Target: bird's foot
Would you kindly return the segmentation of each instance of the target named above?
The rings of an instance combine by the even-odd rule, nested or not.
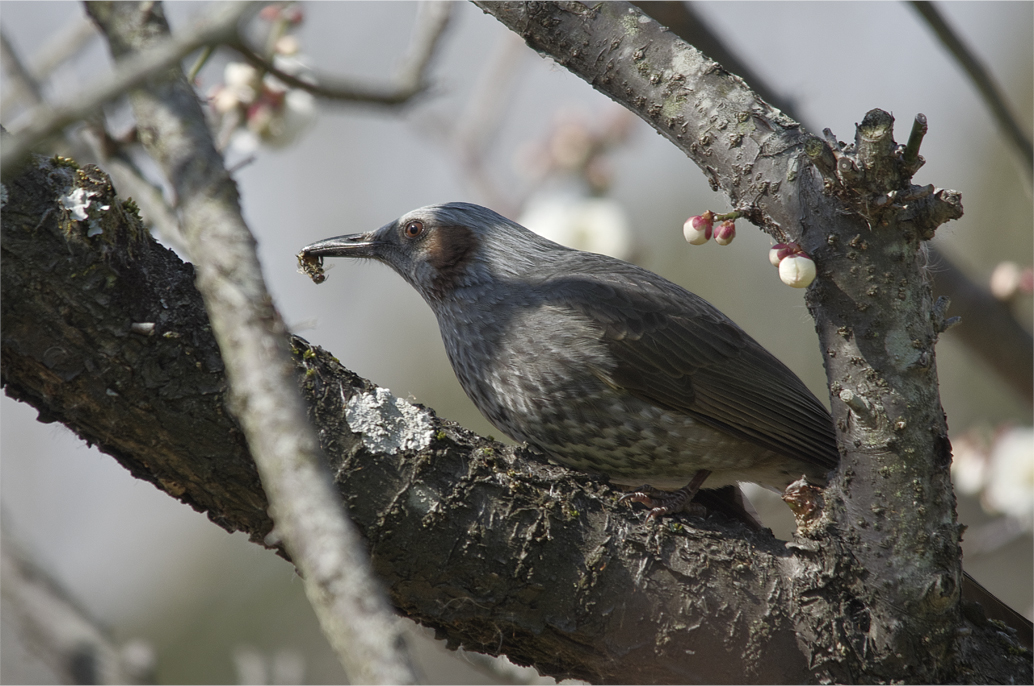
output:
[[[647,516],[647,521],[673,513],[684,512],[696,515],[706,514],[707,509],[691,502],[710,472],[706,470],[700,470],[694,476],[690,483],[676,491],[664,491],[648,485],[643,485],[623,495],[618,502],[640,502],[651,509]]]
[[[690,502],[683,490],[673,491],[664,491],[648,485],[643,485],[630,492],[625,493],[617,502],[640,503],[651,509],[647,515],[647,521],[673,513],[684,512],[695,515],[704,515],[707,510],[703,506]]]

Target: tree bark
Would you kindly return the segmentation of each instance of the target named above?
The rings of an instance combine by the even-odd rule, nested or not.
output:
[[[294,337],[298,378],[337,483],[396,607],[456,646],[509,657],[549,675],[599,682],[1031,681],[1031,655],[1007,631],[958,599],[958,547],[932,349],[942,317],[917,273],[919,242],[956,209],[955,197],[914,191],[879,130],[865,131],[853,148],[820,142],[844,167],[813,167],[805,150],[817,140],[754,96],[744,84],[623,3],[500,3],[490,8],[530,42],[650,121],[690,155],[751,219],[782,240],[797,239],[817,260],[820,277],[809,298],[827,357],[847,476],[828,489],[819,515],[803,519],[798,535],[790,545],[717,516],[644,525],[636,512],[615,506],[616,493],[593,477],[542,463],[528,450],[486,441],[349,373],[329,354]],[[149,239],[130,202],[121,202],[100,170],[60,160],[38,160],[6,187],[2,226],[2,380],[8,395],[35,405],[42,421],[61,421],[144,479],[257,542],[266,541],[271,525],[257,474],[227,402],[223,365],[188,266]],[[888,185],[912,201],[911,215],[892,201],[882,216],[864,215],[866,203],[888,195]],[[86,220],[68,207],[92,193]]]
[[[551,675],[600,682],[809,682],[823,679],[866,680],[866,672],[844,672],[819,653],[822,635],[865,643],[865,631],[846,621],[839,604],[828,600],[843,569],[831,568],[823,588],[809,581],[814,555],[719,516],[644,526],[639,514],[615,505],[617,493],[595,478],[541,462],[527,449],[506,447],[477,436],[348,372],[329,354],[294,337],[298,377],[343,499],[370,548],[372,561],[400,612],[436,630],[451,645],[509,657]],[[143,232],[131,202],[120,201],[97,168],[76,169],[69,161],[42,160],[8,186],[2,224],[2,378],[7,395],[33,404],[43,421],[61,421],[143,479],[203,512],[227,530],[242,530],[262,544],[271,530],[264,495],[237,423],[226,409],[226,385],[220,357],[193,282],[194,270]],[[956,626],[968,630],[955,663],[986,680],[1022,679],[1030,658],[999,628],[974,613]],[[61,204],[78,187],[92,193],[98,216],[77,222]],[[816,632],[800,635],[805,618]]]

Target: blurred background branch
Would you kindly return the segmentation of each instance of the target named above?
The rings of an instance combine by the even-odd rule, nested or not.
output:
[[[296,391],[287,333],[268,293],[255,248],[255,240],[241,214],[237,188],[224,167],[196,93],[178,66],[147,81],[129,96],[143,145],[174,190],[182,235],[198,274],[197,282],[225,365],[230,389],[230,408],[241,424],[266,493],[278,543],[282,541],[303,578],[308,598],[352,682],[397,684],[417,682],[399,624],[370,565],[368,555],[337,494],[300,394]],[[173,40],[161,6],[148,3],[89,2],[86,8],[104,34],[118,64],[150,63],[149,51],[162,51]],[[217,30],[221,40],[242,17],[239,5],[235,14],[211,20],[220,29],[198,30],[203,36]]]
[[[1022,167],[1026,173],[1028,182],[1034,177],[1034,145],[1011,112],[994,77],[983,65],[974,53],[948,23],[934,4],[925,0],[911,0],[909,4],[917,11],[964,71],[975,88],[998,125],[1002,133],[1010,142],[1015,152],[1023,162]]]

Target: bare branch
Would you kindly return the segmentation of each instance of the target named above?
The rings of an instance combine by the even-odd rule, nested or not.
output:
[[[534,665],[544,674],[613,683],[732,682],[810,682],[839,672],[821,651],[823,636],[832,635],[847,650],[870,635],[858,627],[866,607],[837,602],[851,551],[834,550],[818,584],[806,574],[814,559],[825,557],[818,541],[800,538],[792,546],[718,516],[670,522],[661,527],[643,525],[639,514],[616,504],[618,494],[593,477],[540,462],[529,450],[503,446],[436,417],[432,411],[406,403],[343,368],[329,353],[294,337],[296,371],[338,486],[399,611],[430,627],[450,644]],[[261,544],[271,530],[266,499],[238,424],[226,410],[226,383],[221,357],[196,288],[194,270],[151,239],[128,205],[112,194],[96,168],[72,169],[67,162],[45,160],[11,183],[2,225],[2,376],[7,394],[37,407],[43,421],[61,421],[142,478],[230,530],[243,530]],[[973,680],[1030,682],[1029,655],[975,607],[968,609],[958,641]],[[80,189],[94,193],[86,221],[75,221],[57,202]],[[815,614],[819,633],[802,635],[795,628],[801,617]],[[150,336],[131,326],[151,321]],[[742,659],[746,648],[765,659]]]
[[[952,625],[960,620],[959,589],[962,583],[946,427],[938,396],[933,346],[939,332],[930,315],[933,305],[928,282],[919,276],[925,263],[921,247],[940,223],[962,215],[961,195],[953,191],[911,185],[911,174],[896,153],[892,115],[875,109],[866,114],[850,145],[827,141],[838,163],[832,179],[824,185],[804,150],[811,139],[792,120],[757,97],[746,85],[626,3],[564,3],[476,2],[529,44],[648,122],[699,165],[715,189],[725,192],[735,208],[771,235],[799,243],[817,263],[819,276],[807,292],[807,303],[815,319],[823,351],[841,454],[841,475],[826,488],[823,531],[805,534],[809,555],[836,551],[837,576],[855,574],[842,566],[846,558],[865,570],[855,597],[865,608],[864,626],[880,634],[880,640],[841,658],[840,667],[848,671],[863,670],[870,678],[943,679],[956,637]],[[842,397],[863,399],[875,421],[859,421]],[[888,566],[882,547],[890,540],[909,563]],[[822,626],[805,613],[799,631],[821,637]]]
[[[793,112],[795,108],[792,102],[779,94],[746,63],[728,48],[724,40],[714,32],[695,8],[692,2],[677,0],[648,0],[631,3],[669,29],[685,41],[721,65],[730,72],[743,78],[762,99],[799,121],[802,120]]]
[[[119,97],[129,90],[138,86],[155,73],[176,64],[185,56],[202,46],[229,41],[236,35],[237,26],[242,17],[254,8],[248,3],[227,2],[219,4],[207,12],[195,27],[157,45],[134,60],[120,63],[114,73],[93,86],[59,104],[39,106],[31,115],[30,123],[23,129],[3,138],[0,165],[5,177],[19,165],[34,146],[59,130],[92,114],[102,105]]]
[[[417,25],[417,30],[406,58],[398,73],[393,87],[371,86],[320,75],[310,80],[303,79],[278,68],[271,62],[256,52],[239,36],[227,44],[253,66],[272,75],[290,87],[303,90],[311,94],[328,100],[393,106],[407,103],[415,96],[426,91],[428,87],[427,72],[451,16],[452,3],[447,1],[421,3],[423,12]]]
[[[196,95],[180,68],[144,83],[130,98],[145,148],[163,171],[176,192],[184,237],[198,273],[198,284],[227,368],[235,413],[240,419],[269,501],[275,529],[303,576],[306,592],[326,634],[353,683],[415,683],[415,675],[406,652],[400,626],[370,570],[366,553],[334,490],[317,440],[294,382],[285,328],[266,289],[252,236],[241,215],[236,186],[224,168]],[[165,46],[169,29],[160,7],[149,3],[93,2],[87,8],[109,40],[113,55],[122,63],[134,61],[157,43]]]
[[[419,4],[420,11],[413,39],[397,78],[400,89],[411,89],[416,90],[426,86],[426,75],[428,67],[441,44],[441,39],[451,19],[454,5],[448,0],[433,0]]]
[[[685,152],[765,230],[804,242],[822,270],[809,299],[819,325],[831,381],[850,393],[833,399],[853,480],[828,490],[828,519],[803,529],[789,548],[767,535],[707,520],[660,529],[641,527],[613,506],[613,494],[592,478],[529,460],[527,452],[482,440],[357,378],[322,351],[294,339],[312,414],[344,494],[400,610],[441,631],[453,642],[491,653],[505,652],[550,674],[613,681],[774,681],[944,678],[979,673],[993,662],[1000,680],[1030,681],[1029,656],[977,611],[957,603],[957,536],[944,477],[943,415],[938,418],[930,350],[935,335],[925,285],[910,282],[917,245],[941,217],[962,210],[956,193],[916,188],[884,152],[893,146],[889,116],[875,110],[858,131],[857,150],[833,139],[822,144],[844,165],[826,194],[803,154],[807,140],[793,122],[760,101],[746,86],[622,3],[494,3],[489,6],[534,45],[647,119]],[[234,348],[262,345],[251,339],[228,342],[226,318],[261,318],[256,340],[282,326],[256,279],[236,271],[255,262],[249,236],[235,233],[237,253],[220,261],[205,232],[239,227],[232,186],[205,149],[146,110],[158,81],[136,96],[139,119],[156,123],[149,146],[176,186],[202,284],[215,313],[210,324],[224,343],[221,357],[192,290],[193,273],[154,247],[96,169],[71,170],[64,161],[45,162],[12,185],[4,216],[3,377],[8,393],[34,402],[44,418],[68,422],[140,476],[208,512],[214,520],[260,539],[269,531],[264,499],[236,425],[224,412],[222,362],[240,395],[240,379],[270,387],[270,378],[245,378],[255,367],[283,372],[268,343],[244,370]],[[50,196],[30,206],[26,196],[34,186],[63,194],[74,188],[103,194],[87,220],[76,219]],[[238,401],[252,452],[264,464],[256,423],[290,431],[262,405]],[[874,426],[859,426],[844,396],[871,410]],[[886,542],[913,565],[915,570],[887,566]],[[274,501],[273,513],[293,555],[291,527]],[[216,269],[238,278],[235,286],[217,285]],[[70,296],[64,273],[83,276]],[[180,78],[182,102],[197,103]],[[120,229],[103,223],[121,218],[131,220]],[[743,661],[744,649],[765,659]]]
[[[1017,320],[1007,305],[993,296],[987,289],[973,282],[951,261],[938,255],[932,256],[931,263],[935,289],[949,293],[951,304],[949,315],[961,317],[961,325],[951,328],[949,335],[958,339],[971,350],[981,352],[980,359],[998,374],[1000,379],[1030,406],[1034,406],[1034,339]]]
[[[85,16],[79,15],[48,38],[28,60],[28,68],[35,77],[42,82],[49,78],[58,67],[78,54],[88,45],[90,41],[98,37],[97,29]]]
[[[21,80],[27,79],[30,90],[35,86],[36,94],[32,98],[31,104],[35,105],[43,101],[38,85],[44,83],[58,66],[79,52],[97,33],[91,23],[81,16],[77,16],[73,22],[65,26],[47,39],[27,61],[21,62],[13,48],[7,41],[6,36],[2,37],[5,43],[3,58],[4,62],[13,66],[24,74]],[[11,110],[20,104],[20,98],[6,97],[0,104],[0,118],[7,119]]]
[[[131,644],[129,652],[117,645],[108,631],[84,610],[63,587],[35,564],[12,541],[12,537],[5,528],[0,540],[0,576],[3,580],[3,597],[6,659],[16,660],[19,652],[13,645],[8,645],[8,631],[15,642],[29,643],[25,647],[51,671],[52,676],[58,683],[103,684],[154,683],[152,650],[141,643]]]
[[[144,220],[149,226],[167,244],[186,254],[187,250],[174,209],[167,203],[161,190],[145,178],[142,172],[125,151],[121,143],[111,139],[100,117],[95,117],[96,121],[84,128],[83,136],[97,160],[101,162],[112,177],[121,195],[132,197],[136,202]]]

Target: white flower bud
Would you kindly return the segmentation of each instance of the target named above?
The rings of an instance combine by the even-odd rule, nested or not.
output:
[[[704,244],[711,238],[712,232],[712,216],[710,212],[705,212],[704,215],[690,217],[684,224],[683,230],[686,241],[693,245],[700,245]]]
[[[805,288],[814,281],[816,274],[816,269],[814,261],[807,254],[799,253],[794,255],[790,255],[782,259],[779,264],[779,276],[784,283],[794,288]]]

